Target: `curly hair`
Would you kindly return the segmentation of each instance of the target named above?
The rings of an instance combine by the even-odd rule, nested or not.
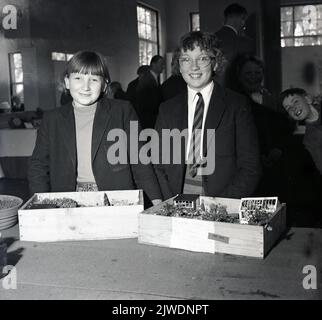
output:
[[[173,70],[174,74],[180,74],[179,59],[183,51],[192,50],[196,47],[200,47],[201,51],[205,51],[211,55],[215,60],[217,65],[216,69],[216,73],[219,73],[223,69],[225,62],[224,56],[219,48],[219,40],[215,34],[206,32],[198,31],[193,31],[188,33],[181,37],[179,44],[176,48],[173,53]]]

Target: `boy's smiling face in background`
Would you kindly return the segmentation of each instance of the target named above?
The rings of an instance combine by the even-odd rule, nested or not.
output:
[[[310,105],[311,103],[309,97],[304,95],[296,94],[292,94],[284,98],[283,103],[282,103],[284,108],[288,113],[291,118],[297,121],[301,121],[306,119],[309,116],[310,112]]]

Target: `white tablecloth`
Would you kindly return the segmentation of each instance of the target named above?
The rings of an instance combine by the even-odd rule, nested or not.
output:
[[[0,132],[0,157],[8,157],[31,156],[34,148],[36,139],[37,131],[36,129],[2,129]]]
[[[0,157],[26,157],[31,156],[35,145],[36,137],[37,133],[37,129],[0,129]],[[0,178],[4,176],[3,171],[0,164]]]

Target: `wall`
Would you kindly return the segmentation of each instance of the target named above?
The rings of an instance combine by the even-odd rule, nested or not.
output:
[[[322,92],[322,62],[321,47],[314,46],[312,47],[288,47],[282,49],[282,58],[283,90],[292,87],[300,87],[306,90],[311,94],[316,95]]]
[[[16,32],[1,32],[0,38],[1,52],[0,60],[6,63],[1,63],[0,86],[1,100],[9,100],[9,85],[8,52],[12,52],[17,50],[22,51],[24,63],[24,72],[26,77],[26,99],[25,103],[26,109],[34,109],[39,106],[44,109],[54,108],[55,104],[55,84],[53,64],[51,60],[51,51],[74,53],[79,50],[85,49],[96,50],[108,57],[112,79],[126,84],[134,77],[138,64],[138,49],[136,11],[136,0],[97,0],[93,1],[71,0],[57,0],[53,1],[45,0],[24,0],[8,1],[0,0],[1,9],[6,1],[14,4],[23,11],[23,15],[18,17],[18,21],[26,20],[27,24],[23,27],[20,21]]]
[[[171,67],[172,53],[177,45],[181,36],[190,31],[190,13],[195,12],[199,12],[199,0],[166,0],[166,5],[167,39],[167,51],[165,56],[166,60],[166,77],[171,76]]]
[[[167,51],[170,52],[174,50],[181,36],[190,31],[190,13],[195,12],[199,12],[199,0],[167,0],[166,3],[167,28],[168,31],[167,36]]]

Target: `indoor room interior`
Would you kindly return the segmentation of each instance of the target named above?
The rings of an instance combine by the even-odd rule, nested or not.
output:
[[[136,71],[139,66],[148,64],[154,54],[164,56],[166,67],[160,77],[161,83],[171,76],[171,63],[172,53],[182,35],[193,30],[215,32],[223,25],[223,9],[232,2],[228,0],[95,0],[95,6],[93,1],[69,0],[0,0],[1,23],[0,30],[0,161],[0,193],[16,195],[26,200],[30,197],[28,189],[27,175],[28,161],[34,148],[37,131],[43,112],[60,107],[62,90],[62,73],[70,57],[79,50],[89,49],[101,52],[106,58],[110,72],[111,80],[119,82],[125,92],[130,81],[136,78]],[[255,41],[257,55],[265,64],[264,86],[276,97],[285,89],[296,87],[303,88],[313,96],[320,96],[322,87],[322,57],[321,53],[322,37],[322,3],[318,0],[314,1],[292,0],[242,0],[238,2],[248,10],[245,34]],[[307,154],[299,155],[296,150],[303,133],[297,131],[294,147],[289,149],[289,156],[283,172],[283,199],[289,206],[289,223],[298,226],[321,226],[321,216],[316,213],[317,189],[312,182],[315,178],[318,185],[321,180]],[[16,9],[16,21],[8,21],[8,14],[13,13],[4,9],[7,5],[13,5]],[[311,28],[312,33],[301,33],[301,28]],[[16,24],[16,28],[5,27],[7,23]],[[315,25],[310,27],[305,26],[307,20]],[[281,107],[278,103],[275,106],[278,111]],[[308,15],[318,12],[313,18]],[[299,12],[302,20],[298,20]]]
[[[168,317],[186,314],[188,318],[212,318],[220,312],[249,316],[250,310],[254,313],[255,304],[227,304],[217,300],[322,300],[322,116],[322,0],[4,0],[0,0],[0,300],[104,300],[102,314],[112,317],[147,318]],[[127,159],[140,148],[135,139],[117,152],[125,151],[125,162],[112,162],[108,155],[112,144],[108,137],[114,129],[131,138],[132,122],[149,129],[163,139],[163,133],[178,128],[189,135],[186,149],[176,141],[164,143],[166,150],[181,155],[181,163],[142,163]],[[232,49],[240,53],[235,64],[228,59],[225,40],[219,40],[220,31],[225,28],[233,34]],[[154,150],[164,151],[149,134],[144,142],[151,140],[140,151],[147,160]],[[304,308],[296,301],[286,312],[311,311],[313,304]],[[237,3],[237,11],[230,15],[235,24],[229,24],[224,14],[229,6]],[[258,305],[261,313],[275,314],[276,304]],[[194,140],[194,131],[214,129],[212,138],[201,134]],[[199,175],[209,163],[215,159],[214,172]],[[166,97],[165,84],[175,79],[172,92]],[[252,46],[252,51],[239,52],[244,42]],[[84,305],[74,310],[96,312]],[[194,150],[198,159],[187,163]],[[13,308],[11,304],[2,308],[0,313]],[[47,309],[61,314],[61,307]],[[288,95],[282,95],[293,89],[300,90]],[[151,82],[141,91],[147,78]],[[214,142],[215,150],[207,147]]]

